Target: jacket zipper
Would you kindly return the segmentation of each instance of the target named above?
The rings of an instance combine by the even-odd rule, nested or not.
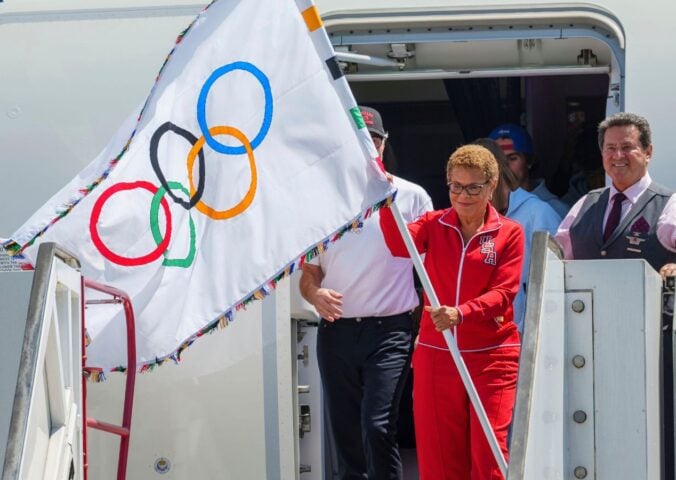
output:
[[[468,247],[473,239],[478,235],[496,231],[500,228],[498,227],[488,230],[481,231],[476,233],[468,240],[467,244],[465,244],[463,239],[462,234],[458,228],[454,226],[449,224],[445,224],[454,230],[458,234],[463,245],[462,253],[458,273],[456,284],[456,291],[455,306],[457,309],[459,302],[459,298],[462,274],[464,263],[465,254]],[[454,336],[458,345],[459,343],[457,325],[454,328]],[[463,319],[464,322],[464,316]]]

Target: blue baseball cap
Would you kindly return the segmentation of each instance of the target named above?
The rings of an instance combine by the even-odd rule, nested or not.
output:
[[[489,134],[489,138],[494,140],[503,139],[511,140],[513,146],[511,150],[529,155],[533,153],[532,142],[531,138],[527,131],[522,127],[514,124],[504,124],[497,127]],[[510,151],[505,145],[502,151]]]

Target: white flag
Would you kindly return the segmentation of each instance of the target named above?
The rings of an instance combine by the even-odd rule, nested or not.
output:
[[[277,280],[299,268],[300,264],[349,229],[359,215],[367,216],[387,199],[390,187],[374,161],[376,154],[314,6],[307,0],[218,0],[210,5],[178,39],[143,107],[120,130],[98,157],[3,244],[7,250],[34,259],[39,242],[53,241],[79,256],[84,276],[123,290],[131,297],[137,320],[137,349],[139,366],[151,366],[176,356],[199,335],[230,319],[238,307],[271,291]],[[124,323],[120,309],[88,308],[87,329],[92,341],[88,348],[88,365],[108,370],[126,368]]]

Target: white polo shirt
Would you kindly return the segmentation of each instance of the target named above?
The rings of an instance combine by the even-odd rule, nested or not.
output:
[[[391,255],[386,245],[379,223],[379,212],[375,211],[358,230],[348,232],[338,241],[334,243],[322,254],[312,259],[310,263],[321,266],[324,276],[321,287],[332,289],[343,294],[343,317],[389,316],[409,311],[418,305],[418,296],[414,289],[412,261],[406,258],[396,258]],[[395,201],[407,223],[414,221],[425,213],[433,209],[431,199],[421,186],[394,176],[394,184],[398,191]]]

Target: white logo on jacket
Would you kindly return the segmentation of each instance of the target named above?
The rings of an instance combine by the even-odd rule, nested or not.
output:
[[[492,265],[497,265],[497,254],[494,249],[495,245],[492,235],[485,235],[480,237],[479,241],[481,245],[481,253],[485,255],[484,263]]]

